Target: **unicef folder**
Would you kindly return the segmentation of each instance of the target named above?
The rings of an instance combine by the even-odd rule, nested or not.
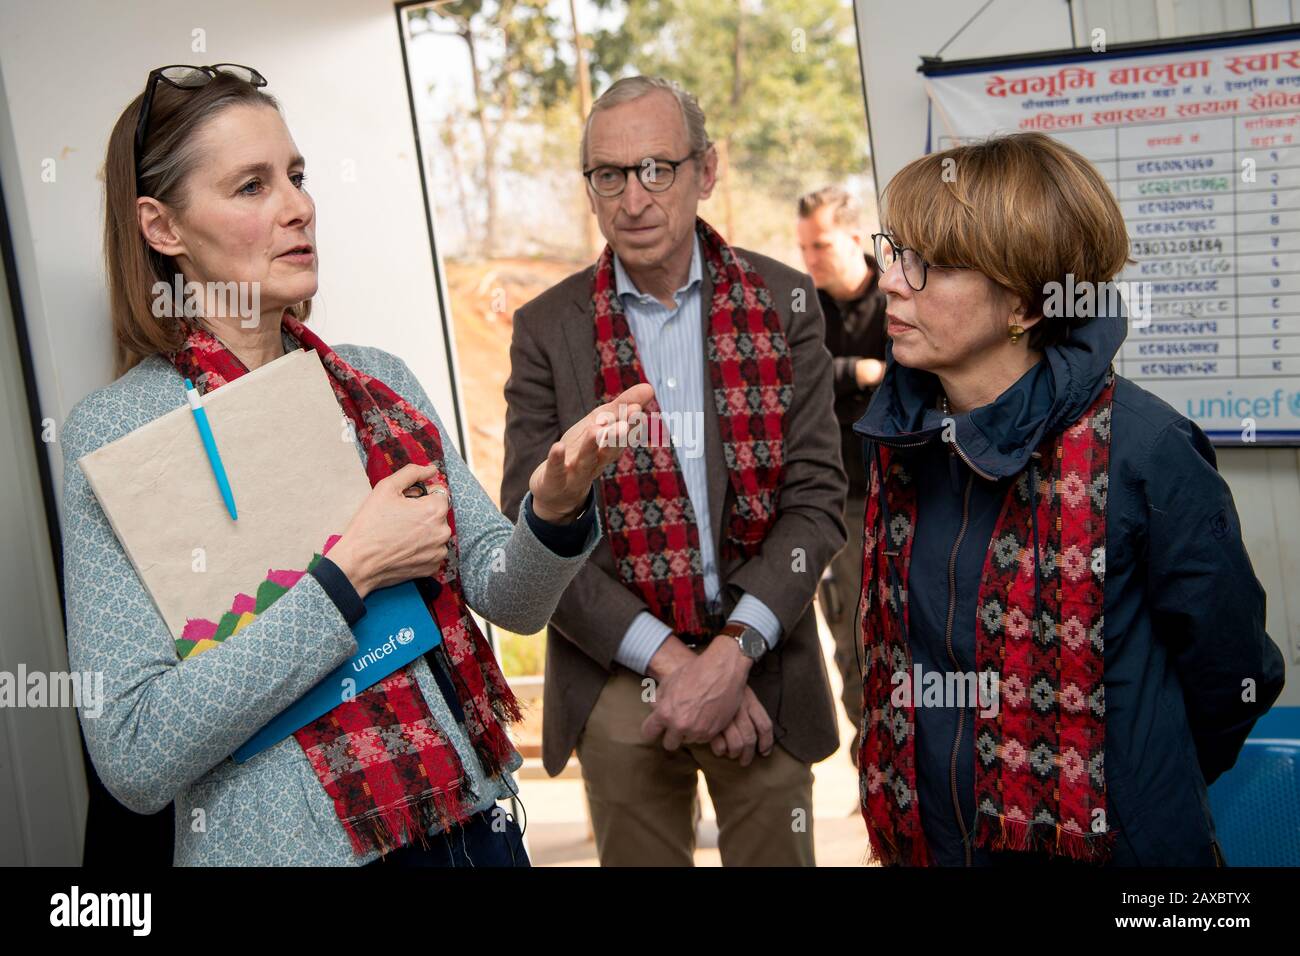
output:
[[[371,592],[364,601],[367,611],[352,629],[358,645],[357,653],[324,678],[304,696],[287,708],[233,753],[234,762],[242,763],[284,739],[312,721],[428,652],[441,642],[442,637],[414,582],[408,582]]]

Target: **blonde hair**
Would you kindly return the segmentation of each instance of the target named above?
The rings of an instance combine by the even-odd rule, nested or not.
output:
[[[1127,228],[1116,199],[1100,173],[1079,153],[1041,133],[1029,132],[1003,136],[930,154],[905,166],[882,193],[882,229],[935,265],[959,265],[974,268],[1027,302],[1029,316],[1042,316],[1048,282],[1064,282],[1068,273],[1076,282],[1109,283],[1130,260]],[[1084,324],[1088,319],[1043,318],[1028,331],[1029,347],[1042,348],[1066,339],[1070,327]]]

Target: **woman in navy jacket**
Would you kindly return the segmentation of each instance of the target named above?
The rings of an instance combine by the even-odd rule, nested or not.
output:
[[[865,712],[860,760],[863,809],[875,854],[886,863],[958,865],[1076,861],[1122,865],[1222,865],[1205,788],[1233,764],[1255,720],[1278,698],[1283,682],[1283,657],[1265,631],[1265,597],[1248,559],[1230,490],[1216,470],[1214,450],[1197,425],[1112,369],[1127,328],[1109,285],[1128,259],[1127,229],[1113,196],[1098,172],[1076,152],[1038,133],[1004,137],[927,156],[901,170],[885,192],[885,233],[876,238],[891,346],[887,372],[871,406],[856,425],[872,484],[865,533],[862,614]],[[1067,277],[1100,297],[1064,301]]]

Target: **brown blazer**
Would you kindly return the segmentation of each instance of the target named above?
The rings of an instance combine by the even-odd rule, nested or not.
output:
[[[749,684],[774,721],[778,743],[799,760],[812,764],[838,748],[837,724],[811,603],[823,570],[847,540],[842,515],[848,485],[841,460],[839,427],[833,409],[831,356],[824,344],[824,319],[811,278],[768,257],[737,248],[769,287],[792,352],[795,395],[785,420],[785,471],[777,518],[759,554],[746,561],[724,558],[720,546],[724,512],[735,498],[724,462],[715,406],[706,400],[704,425],[710,516],[725,613],[730,613],[741,592],[752,593],[771,609],[782,625],[781,642],[751,670]],[[516,311],[513,322],[501,503],[503,511],[515,521],[531,472],[566,428],[596,408],[593,284],[594,265],[563,280]],[[618,579],[608,541],[602,541],[566,590],[548,627],[543,727],[543,763],[551,776],[561,772],[615,663],[613,658],[630,622],[647,605]],[[711,302],[713,288],[705,269],[702,303]],[[706,396],[711,398],[710,377],[705,371]],[[707,306],[700,311],[707,329]]]

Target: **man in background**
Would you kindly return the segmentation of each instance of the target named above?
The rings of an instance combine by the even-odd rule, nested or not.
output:
[[[844,515],[849,541],[832,562],[819,590],[825,617],[834,637],[836,663],[843,678],[842,703],[856,733],[849,754],[856,765],[862,714],[862,664],[855,621],[861,582],[862,538],[867,479],[861,453],[861,442],[851,428],[865,411],[873,391],[883,377],[886,339],[884,294],[878,289],[879,273],[875,260],[866,250],[860,207],[852,196],[838,186],[828,186],[802,196],[798,202],[798,239],[804,262],[815,283],[825,320],[826,344],[832,356],[835,413],[841,429],[843,463],[850,482]]]

